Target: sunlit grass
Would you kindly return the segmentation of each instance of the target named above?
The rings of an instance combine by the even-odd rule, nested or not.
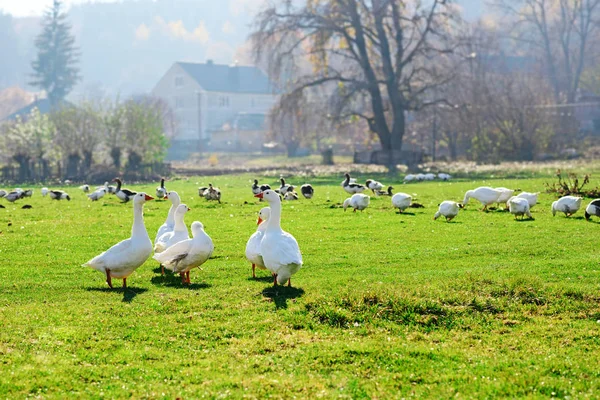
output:
[[[269,275],[261,270],[256,281],[244,256],[245,242],[256,227],[256,214],[263,205],[250,195],[251,175],[200,177],[169,181],[166,188],[178,191],[191,209],[185,221],[201,220],[215,244],[214,258],[191,273],[192,287],[181,287],[179,276],[160,276],[157,264],[149,260],[128,279],[129,290],[108,290],[101,273],[79,265],[130,234],[132,207],[110,196],[92,204],[77,188],[68,188],[73,201],[53,201],[35,192],[34,197],[13,204],[0,199],[0,268],[0,363],[0,398],[63,398],[67,396],[122,398],[275,397],[282,398],[347,397],[351,398],[450,397],[596,397],[600,386],[600,267],[598,259],[598,223],[583,220],[583,209],[570,218],[549,213],[552,196],[544,193],[532,211],[535,220],[520,222],[504,211],[481,212],[474,200],[450,223],[431,219],[441,200],[461,200],[465,190],[484,184],[541,192],[549,178],[437,182],[402,185],[398,178],[388,181],[426,207],[396,215],[387,197],[372,198],[370,207],[362,213],[344,212],[340,205],[347,194],[340,188],[341,176],[289,178],[290,184],[303,184],[308,178],[316,189],[315,199],[284,203],[282,227],[297,237],[306,265],[292,278],[293,288],[273,288]],[[152,201],[145,205],[145,222],[152,239],[167,215],[169,202]],[[222,204],[210,203],[197,197],[197,187],[210,182],[222,189]],[[261,182],[275,184],[279,176],[256,176]],[[130,187],[154,194],[155,184]],[[26,203],[34,207],[29,210],[19,208]]]

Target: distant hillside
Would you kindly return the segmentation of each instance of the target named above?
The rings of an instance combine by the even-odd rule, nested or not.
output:
[[[78,5],[70,9],[69,16],[82,54],[81,61],[83,81],[78,87],[75,94],[90,96],[129,94],[149,91],[172,64],[177,61],[203,62],[209,58],[218,63],[232,63],[238,50],[244,46],[253,17],[264,0],[233,0],[217,2],[213,0],[126,0],[114,3],[91,3]],[[17,84],[25,86],[31,72],[30,64],[35,52],[32,39],[39,33],[39,18],[14,18],[0,14],[0,54],[8,54],[7,62],[0,66],[0,89]],[[483,12],[483,0],[458,0],[468,19],[475,18]]]

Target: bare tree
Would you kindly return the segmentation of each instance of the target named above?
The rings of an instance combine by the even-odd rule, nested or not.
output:
[[[303,96],[308,88],[334,84],[340,99],[336,115],[338,119],[357,117],[365,119],[371,130],[377,134],[383,150],[390,154],[390,166],[396,165],[392,155],[401,150],[406,124],[406,113],[440,101],[432,95],[432,89],[449,81],[445,68],[440,67],[441,56],[452,52],[448,32],[456,18],[454,11],[447,0],[433,0],[426,3],[403,0],[311,0],[299,6],[297,2],[289,0],[271,4],[257,16],[255,30],[252,36],[257,61],[267,59],[271,76],[280,78],[285,90],[280,103],[300,104],[295,98]],[[312,73],[300,74],[294,70],[297,58],[309,59],[313,67]]]
[[[593,39],[594,33],[598,30],[600,19],[600,0],[495,0],[494,4],[513,17],[518,22],[514,25],[517,35],[517,39],[530,45],[539,51],[553,89],[554,99],[557,104],[574,102],[580,83],[582,73],[593,51],[597,51],[598,46]]]

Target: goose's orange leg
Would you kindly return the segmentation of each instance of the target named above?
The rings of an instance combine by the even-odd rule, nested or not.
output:
[[[255,264],[252,264],[252,277],[255,278],[256,278],[255,271]]]
[[[286,286],[291,287],[291,278],[289,278],[288,281],[288,285]]]
[[[190,277],[190,271],[187,271],[186,274],[186,281],[188,285],[191,284]]]
[[[110,269],[106,269],[105,271],[106,273],[106,277],[107,277],[106,281],[108,285],[111,289],[113,288],[112,283],[112,281],[110,273]]]
[[[123,278],[123,288],[126,289],[127,287],[126,279],[128,278]]]
[[[277,280],[277,274],[273,274],[274,282],[274,286],[277,286],[278,285]]]

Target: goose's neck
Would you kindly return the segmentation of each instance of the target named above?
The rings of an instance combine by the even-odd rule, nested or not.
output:
[[[180,203],[179,201],[173,201],[168,213],[167,220],[166,218],[166,223],[169,225],[174,225],[175,223],[175,216],[174,218],[176,208],[177,208]]]
[[[463,200],[463,204],[467,204],[470,198],[472,191],[470,190],[466,192]]]
[[[349,184],[350,178],[348,174],[345,178],[344,185],[344,186],[348,186]]]
[[[280,220],[281,218],[281,202],[275,203],[270,203],[271,212],[269,218],[266,222],[267,223],[266,230],[281,230]]]
[[[149,237],[145,227],[143,217],[143,203],[134,204],[134,220],[132,228],[132,237],[140,236],[144,236]]]
[[[119,179],[117,182],[117,186],[116,190],[117,192],[120,191],[121,187],[121,182]]]
[[[180,217],[176,218],[175,219],[174,231],[183,231],[187,230],[187,229],[184,222],[184,215],[186,214],[182,214]]]

